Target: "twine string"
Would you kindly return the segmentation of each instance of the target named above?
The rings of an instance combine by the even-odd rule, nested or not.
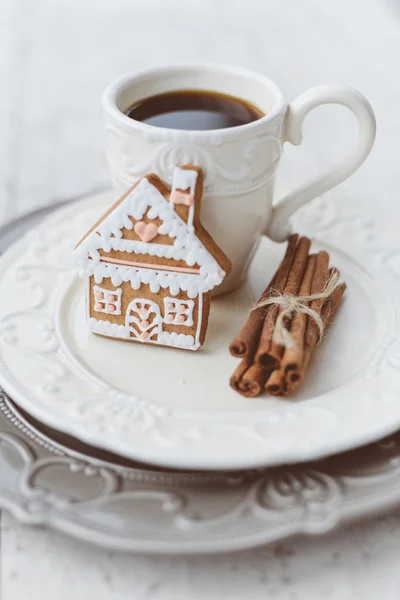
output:
[[[253,310],[275,304],[279,306],[281,310],[277,318],[273,335],[272,341],[287,348],[293,347],[295,343],[291,334],[285,325],[286,320],[289,319],[296,313],[304,314],[310,317],[315,323],[318,329],[319,336],[318,343],[322,340],[324,329],[324,324],[318,312],[310,307],[308,303],[318,300],[324,300],[328,299],[339,285],[340,273],[335,270],[331,275],[322,291],[318,293],[302,296],[295,296],[288,294],[279,294],[275,296],[271,296],[258,302],[253,308]]]

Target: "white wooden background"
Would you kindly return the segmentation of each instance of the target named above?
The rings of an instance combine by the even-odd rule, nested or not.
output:
[[[131,0],[1,0],[0,15],[0,223],[43,204],[75,196],[109,185],[104,157],[100,95],[106,84],[122,73],[157,64],[210,60],[247,66],[267,74],[283,87],[289,99],[316,83],[339,82],[353,85],[367,95],[376,110],[379,128],[375,150],[363,169],[330,195],[335,202],[355,201],[361,210],[386,212],[399,220],[400,54],[400,1],[390,0]],[[400,509],[388,515],[337,531],[322,538],[292,540],[265,548],[226,556],[180,558],[124,556],[85,547],[45,531],[24,529],[3,513],[1,520],[0,600],[26,599],[168,599],[240,598],[296,600],[400,599]],[[340,155],[354,132],[354,123],[343,109],[324,108],[315,112],[307,122],[304,148],[288,149],[279,187],[289,188]]]

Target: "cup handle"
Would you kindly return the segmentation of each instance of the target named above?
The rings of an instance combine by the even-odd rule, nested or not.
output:
[[[283,132],[283,142],[288,141],[294,145],[300,145],[302,141],[302,127],[304,119],[311,110],[321,105],[328,104],[340,104],[351,110],[358,120],[358,140],[355,148],[346,156],[344,160],[327,172],[286,195],[273,209],[273,213],[265,233],[273,240],[279,242],[284,241],[290,234],[289,218],[300,208],[313,199],[338,185],[355,172],[364,161],[372,149],[376,132],[376,125],[374,113],[371,106],[365,97],[354,89],[346,86],[332,85],[321,85],[311,89],[301,95],[289,105],[285,117]]]

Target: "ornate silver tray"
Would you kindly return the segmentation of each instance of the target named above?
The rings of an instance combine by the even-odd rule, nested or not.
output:
[[[190,472],[155,470],[86,445],[70,437],[45,427],[18,409],[4,393],[0,391],[0,506],[10,512],[24,524],[48,526],[84,541],[122,551],[164,553],[202,553],[240,549],[270,542],[298,533],[313,534],[326,532],[341,522],[385,509],[400,500],[400,432],[377,443],[321,461],[287,467],[230,473]],[[0,251],[41,217],[45,211],[39,211],[0,230]]]

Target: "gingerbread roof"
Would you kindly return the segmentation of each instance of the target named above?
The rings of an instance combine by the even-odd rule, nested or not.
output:
[[[124,281],[130,280],[133,287],[139,287],[141,282],[150,283],[155,292],[158,286],[169,287],[177,292],[181,289],[188,290],[193,297],[199,293],[208,291],[220,284],[231,268],[230,262],[200,223],[199,217],[202,188],[202,174],[199,168],[185,166],[176,170],[176,180],[194,184],[199,173],[201,185],[200,194],[196,194],[194,206],[190,208],[178,207],[171,202],[169,190],[155,174],[147,175],[141,179],[119,200],[106,213],[81,240],[75,250],[76,259],[82,275],[94,275],[96,280],[100,281],[105,277],[111,277],[115,286]],[[146,262],[142,264],[141,257],[146,258]]]

